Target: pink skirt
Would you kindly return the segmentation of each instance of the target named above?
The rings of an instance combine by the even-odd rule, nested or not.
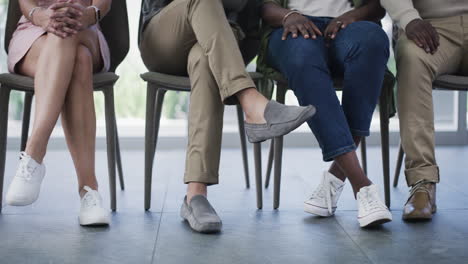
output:
[[[8,57],[7,63],[9,72],[15,73],[15,68],[18,62],[20,62],[29,50],[35,41],[44,34],[47,32],[42,28],[33,24],[23,16],[18,23],[17,29],[13,34],[12,38],[9,44],[9,48]],[[110,53],[108,45],[103,34],[99,28],[96,25],[91,27],[91,29],[96,31],[98,38],[100,49],[101,56],[103,60],[103,67],[102,72],[107,72],[110,67]]]

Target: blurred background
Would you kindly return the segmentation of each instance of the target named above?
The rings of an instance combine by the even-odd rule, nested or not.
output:
[[[141,149],[143,145],[146,96],[146,90],[145,83],[139,78],[139,74],[145,72],[146,68],[142,62],[137,44],[137,35],[140,4],[142,0],[127,0],[131,35],[130,50],[127,57],[117,70],[117,74],[121,76],[115,88],[115,102],[118,121],[119,134],[123,148]],[[455,92],[443,92],[437,91],[434,96],[435,100],[437,140],[438,144],[468,144],[468,138],[466,129],[458,126],[461,119],[466,119],[466,111],[460,111],[461,104],[466,104],[466,95]],[[160,142],[159,146],[164,148],[185,147],[186,143],[187,124],[186,120],[189,100],[189,93],[168,92],[164,101],[163,116],[161,121]],[[23,94],[14,91],[11,96],[9,115],[9,148],[16,148],[19,141],[23,103]],[[239,144],[238,135],[237,120],[234,106],[226,107],[225,116],[223,146],[228,147],[235,147]],[[285,141],[286,146],[317,146],[315,140],[311,135],[307,126],[304,125]],[[98,120],[98,148],[103,147],[105,143],[104,109],[103,96],[99,93],[95,93],[95,103]],[[55,148],[66,148],[63,139],[63,133],[59,122],[52,135],[50,147]],[[0,43],[4,44],[4,31],[8,0],[0,0]],[[379,144],[379,139],[378,133],[379,127],[378,111],[376,111],[372,125],[372,134],[369,140],[369,144]],[[391,144],[398,144],[398,122],[397,117],[391,119]],[[2,45],[0,52],[0,72],[6,72],[6,54]],[[392,24],[391,20],[387,16],[383,21],[383,26],[388,35],[391,36]],[[395,73],[395,65],[393,53],[387,65],[391,71]],[[293,94],[288,91],[287,104],[297,104]],[[255,61],[247,67],[250,71],[255,69]]]

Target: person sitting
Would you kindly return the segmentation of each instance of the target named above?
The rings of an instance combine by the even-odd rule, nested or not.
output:
[[[41,184],[46,172],[43,160],[46,154],[47,146],[52,131],[60,114],[68,147],[72,156],[78,178],[78,189],[81,200],[79,223],[83,225],[110,224],[109,212],[103,206],[95,173],[95,152],[96,120],[93,95],[93,72],[108,71],[110,64],[110,57],[108,45],[99,27],[99,20],[110,11],[111,0],[20,0],[19,2],[23,15],[20,20],[9,45],[8,68],[10,72],[28,76],[34,78],[35,110],[33,128],[25,150],[20,155],[19,166],[6,194],[6,203],[15,206],[23,206],[31,204],[37,200],[40,192]]]
[[[401,35],[396,43],[397,95],[401,143],[406,155],[405,162],[405,172],[407,184],[410,188],[409,196],[403,210],[402,219],[407,220],[429,220],[436,211],[436,185],[440,179],[440,174],[435,155],[434,115],[432,91],[432,83],[439,76],[445,74],[457,74],[468,76],[468,37],[466,33],[468,28],[468,1],[464,0],[441,1],[433,0],[402,0],[398,1],[382,0],[381,2],[392,18],[399,26]]]
[[[259,71],[269,72],[271,68],[279,72],[287,79],[289,88],[293,90],[300,105],[315,105],[318,110],[315,116],[309,120],[308,124],[318,141],[322,151],[324,161],[332,161],[329,171],[324,171],[321,182],[304,205],[306,212],[326,217],[334,215],[346,179],[349,179],[358,203],[358,220],[361,227],[381,224],[392,220],[392,215],[379,196],[378,187],[369,180],[360,165],[355,151],[362,137],[368,136],[373,113],[379,97],[389,54],[389,39],[377,22],[386,14],[377,0],[370,0],[355,9],[348,0],[263,0],[262,17],[266,25],[264,33],[264,43],[259,62]],[[336,94],[333,82],[335,76],[343,78],[343,91],[341,104]]]
[[[142,59],[149,70],[173,75],[190,76],[191,90],[188,123],[188,143],[186,159],[184,182],[188,185],[187,192],[182,204],[181,215],[187,221],[193,230],[206,233],[219,232],[222,226],[221,220],[206,198],[208,185],[218,184],[224,105],[240,103],[246,116],[246,132],[250,142],[259,142],[289,133],[310,118],[316,112],[314,107],[287,106],[268,100],[257,91],[254,84],[246,70],[237,41],[226,17],[222,2],[218,0],[143,0],[140,25],[140,47]]]

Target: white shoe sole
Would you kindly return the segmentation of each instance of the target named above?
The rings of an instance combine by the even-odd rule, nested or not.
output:
[[[108,214],[106,213],[101,213],[99,214],[93,214],[95,215],[85,217],[81,216],[79,217],[79,221],[80,225],[85,226],[94,226],[109,225],[110,223],[110,218]]]
[[[331,215],[327,208],[324,208],[313,205],[306,203],[304,203],[304,211],[311,214],[317,215],[323,217],[329,217],[333,216],[336,210],[336,206],[335,208],[332,208],[332,212]]]
[[[388,211],[377,211],[379,212],[375,212],[363,217],[358,217],[358,222],[359,220],[360,227],[370,227],[379,225],[392,221],[392,216],[390,212]]]
[[[6,199],[6,204],[12,206],[27,206],[33,204],[38,198],[38,196],[32,199],[24,199],[16,197],[10,197],[12,196],[7,194]]]

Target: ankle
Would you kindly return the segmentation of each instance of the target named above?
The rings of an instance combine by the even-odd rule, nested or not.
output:
[[[194,196],[199,195],[207,196],[207,185],[203,183],[194,182],[190,182],[188,185],[187,190],[187,203],[190,203],[191,200]]]
[[[29,156],[35,161],[39,164],[42,164],[45,154],[45,148],[44,150],[40,150],[36,148],[30,147],[28,146],[25,150],[24,152]]]
[[[93,191],[94,190],[98,191],[98,185],[96,181],[95,183],[85,184],[79,186],[79,194],[80,198],[84,198],[82,197],[88,192],[83,188],[86,186],[90,187]]]

